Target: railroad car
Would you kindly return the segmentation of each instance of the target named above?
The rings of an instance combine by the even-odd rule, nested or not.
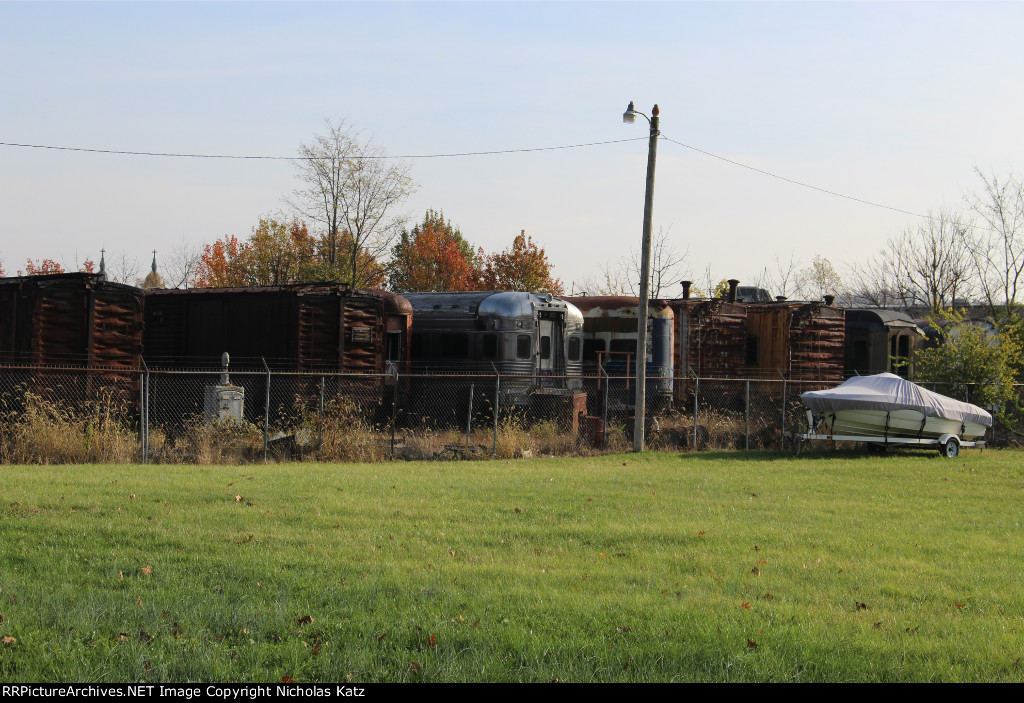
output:
[[[530,394],[538,390],[555,393],[579,390],[582,386],[583,316],[576,306],[550,294],[526,292],[475,291],[469,292],[404,293],[412,307],[413,317],[410,347],[412,372],[422,374],[497,374],[502,376],[503,397],[510,397],[514,403],[526,403]]]
[[[36,367],[25,372],[31,379],[31,385],[37,392],[58,382],[76,387],[61,391],[68,398],[95,398],[102,390],[113,390],[125,400],[134,400],[137,389],[143,334],[143,292],[134,287],[107,281],[104,275],[91,273],[68,273],[63,274],[0,278],[0,362]],[[72,372],[60,370],[54,367],[83,367],[88,370]]]
[[[563,298],[579,308],[583,315],[583,367],[585,375],[596,376],[602,367],[609,377],[635,378],[638,337],[638,319],[639,298],[626,296],[577,296]],[[655,410],[671,405],[673,389],[673,342],[674,312],[664,300],[651,300],[648,307],[646,369],[648,402]],[[634,386],[627,381],[623,388],[628,388],[629,403],[633,402]]]

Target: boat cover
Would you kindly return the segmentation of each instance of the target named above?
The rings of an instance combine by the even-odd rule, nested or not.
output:
[[[852,377],[837,387],[827,390],[806,392],[801,395],[802,402],[814,412],[823,412],[841,410],[877,410],[888,411],[908,409],[920,411],[926,416],[936,417],[964,422],[973,422],[989,427],[994,423],[991,414],[980,407],[935,393],[891,373],[884,373],[875,375]]]

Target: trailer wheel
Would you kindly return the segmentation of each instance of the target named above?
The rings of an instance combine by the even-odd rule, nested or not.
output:
[[[948,458],[956,458],[958,455],[960,446],[958,441],[955,437],[949,439],[941,446],[939,450],[942,455]]]

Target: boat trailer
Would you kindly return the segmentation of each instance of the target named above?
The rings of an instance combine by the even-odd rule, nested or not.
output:
[[[898,447],[923,448],[937,448],[940,454],[948,458],[956,458],[961,447],[984,449],[986,444],[984,440],[972,441],[963,441],[958,435],[951,433],[944,434],[936,438],[927,438],[897,437],[884,434],[879,436],[824,434],[815,432],[815,426],[813,412],[808,409],[807,414],[809,432],[803,433],[795,433],[794,438],[798,457],[804,441],[811,440],[849,441],[866,443],[870,446],[883,448]]]

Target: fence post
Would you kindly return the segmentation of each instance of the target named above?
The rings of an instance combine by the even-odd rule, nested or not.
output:
[[[319,439],[318,446],[322,448],[323,442],[324,420],[324,408],[325,386],[325,377],[321,375],[319,407],[319,421],[318,425],[319,429]]]
[[[271,379],[270,371],[265,359],[261,357],[266,371],[265,396],[265,403],[264,426],[263,436],[264,452],[264,461],[266,462],[268,458],[269,430],[270,387]]]
[[[748,379],[746,383],[745,418],[745,450],[749,450],[749,440],[750,418],[750,382]]]
[[[695,383],[694,390],[693,434],[693,450],[696,451],[697,449],[698,405],[699,387],[699,378],[694,374]]]
[[[782,377],[782,409],[781,426],[780,449],[785,451],[786,431],[785,429],[786,425],[786,413],[787,391],[787,379],[780,373]]]
[[[140,370],[139,378],[140,384],[140,403],[139,407],[140,413],[140,431],[139,435],[140,445],[141,463],[146,464],[148,456],[146,432],[147,428],[146,407],[147,394],[146,385],[146,371]],[[145,361],[140,359],[142,361],[143,369],[145,369]]]
[[[498,430],[500,406],[500,374],[498,374],[496,367],[492,361],[491,363],[495,373],[495,396],[493,412],[494,414],[494,422],[492,454],[496,459]]]
[[[470,384],[467,415],[466,434],[466,448],[469,448],[471,428],[473,404],[474,388],[474,384]]]
[[[599,367],[604,379],[603,409],[602,426],[602,448],[607,448],[608,407],[609,402],[608,397],[610,381],[609,377],[602,364]]]
[[[389,371],[394,372],[394,383],[392,387],[392,405],[391,428],[391,459],[394,460],[395,454],[396,428],[397,404],[397,398],[400,386],[400,379],[397,367],[392,362],[388,361]]]

